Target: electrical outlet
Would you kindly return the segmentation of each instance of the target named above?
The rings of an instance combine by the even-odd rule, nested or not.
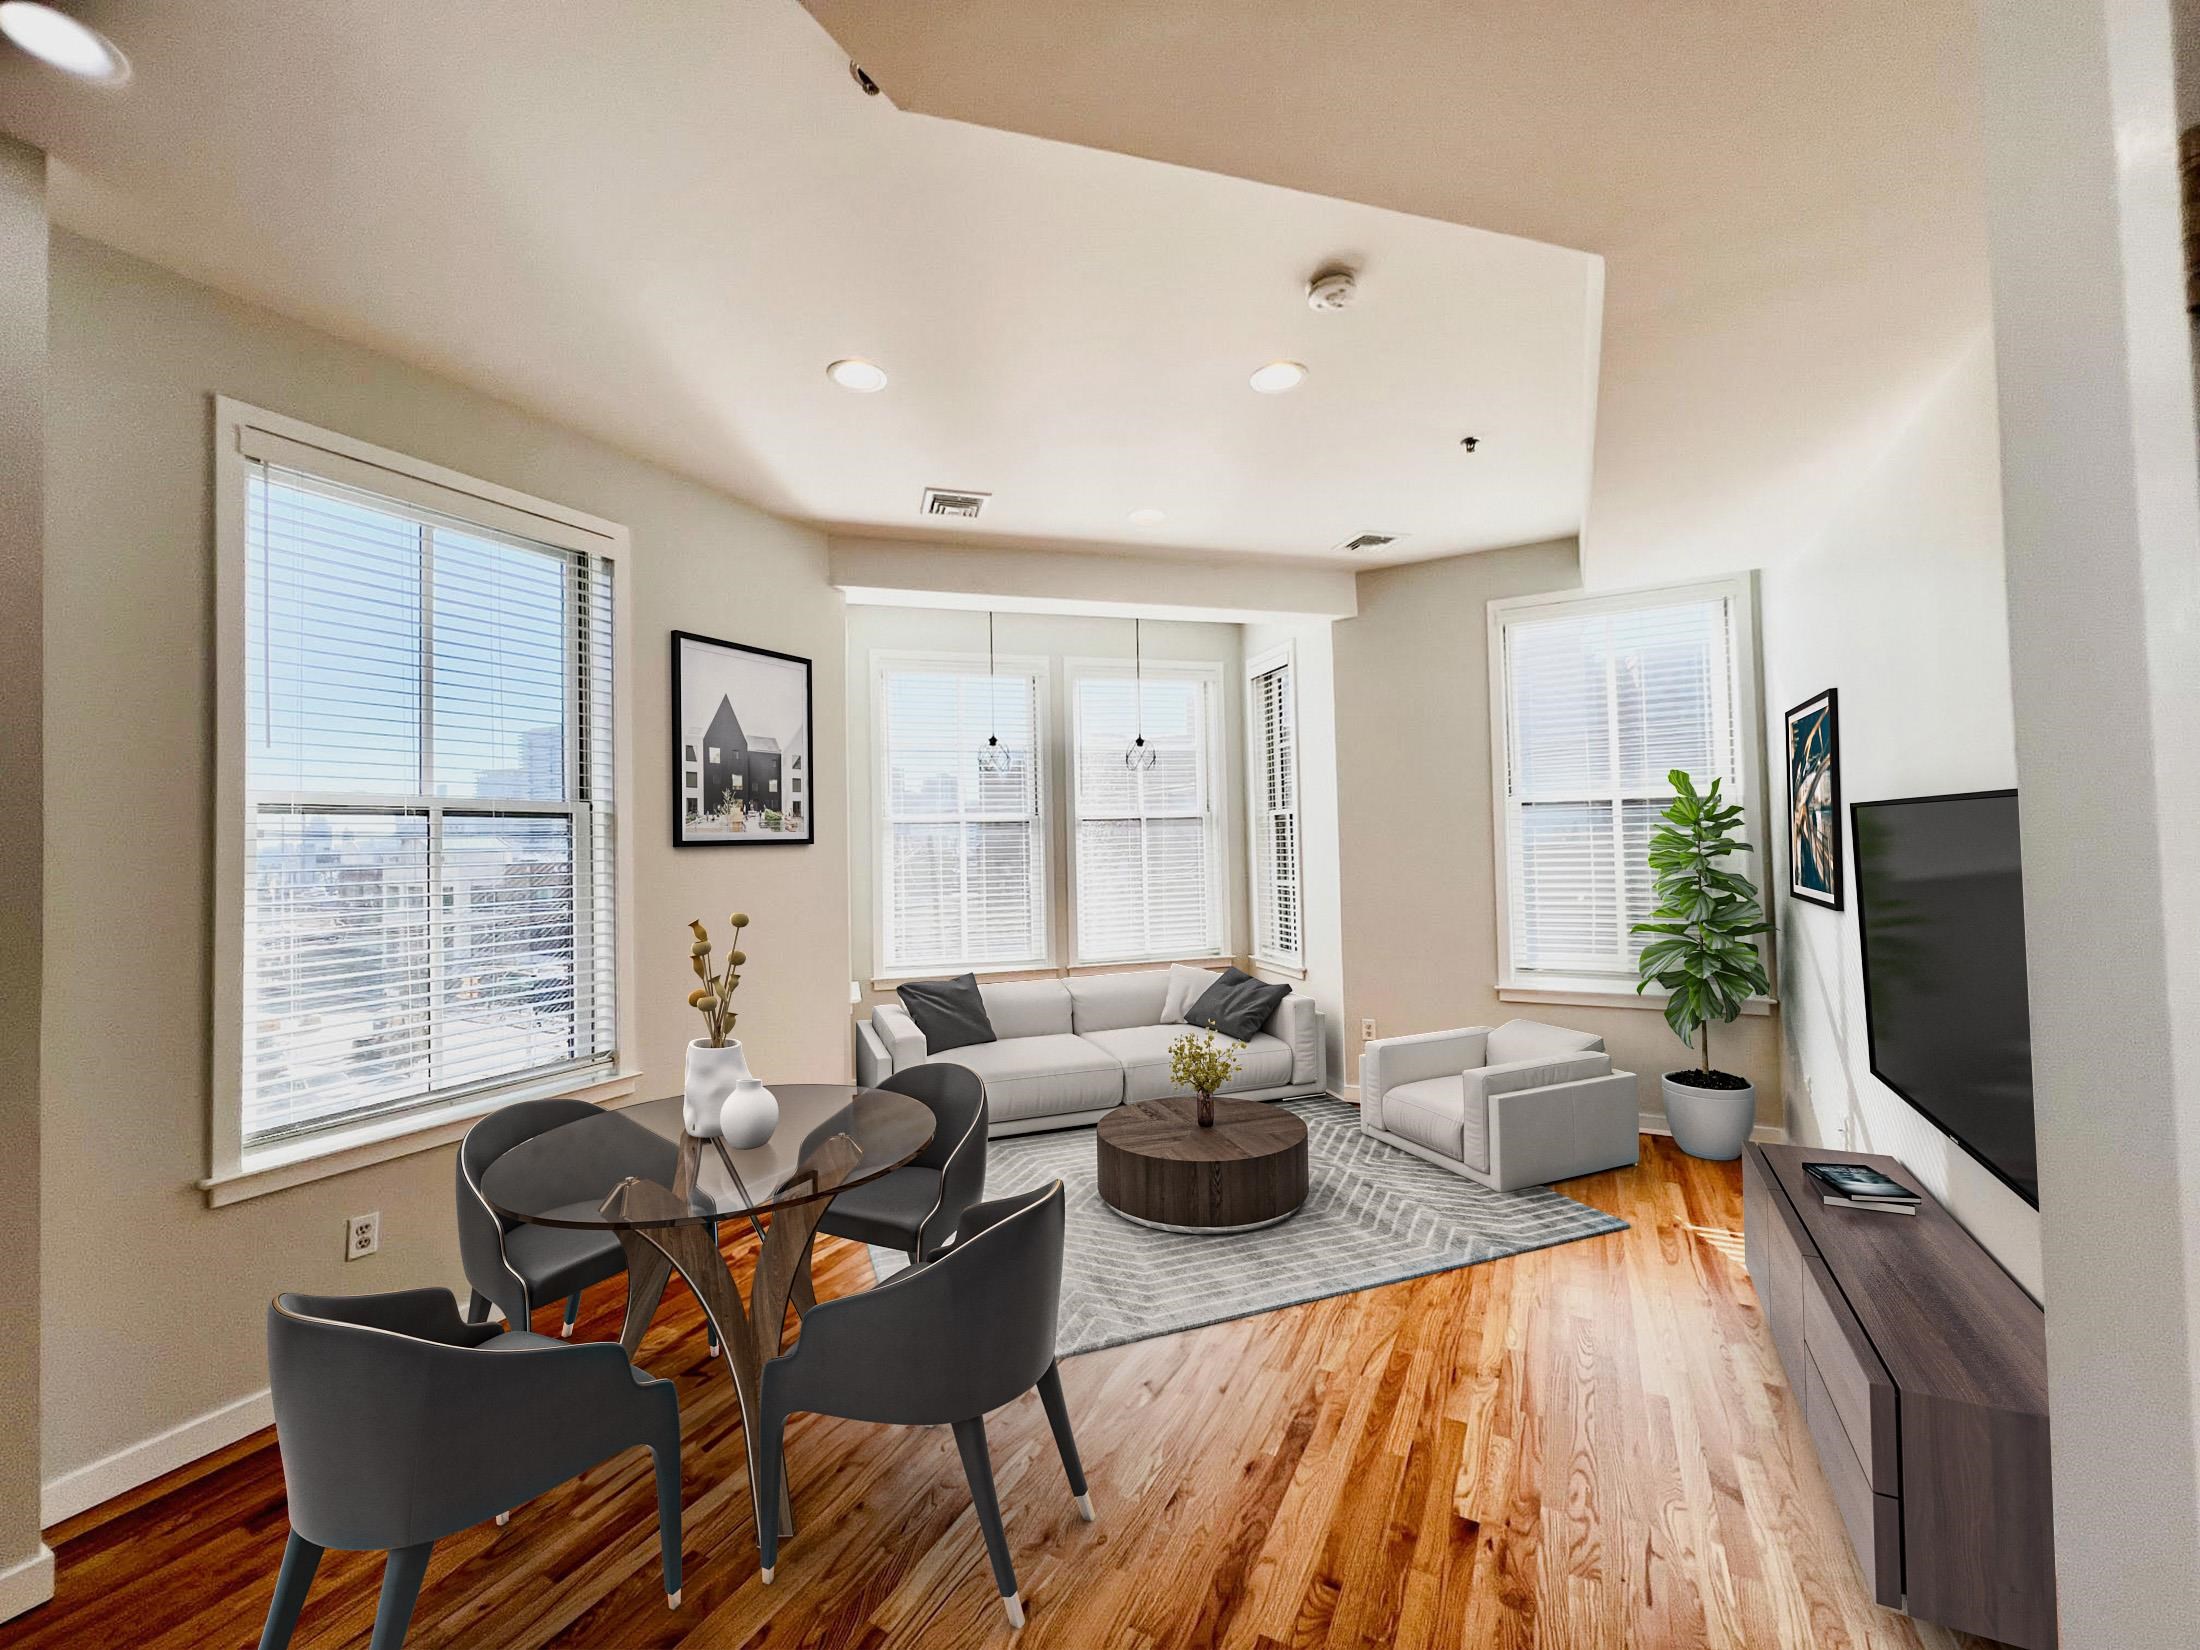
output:
[[[1372,1018],[1362,1018],[1360,1025],[1360,1034],[1363,1042],[1371,1041],[1376,1039],[1376,1021]]]
[[[347,1222],[345,1249],[346,1262],[377,1254],[379,1247],[379,1211],[371,1211],[364,1214],[352,1216]]]

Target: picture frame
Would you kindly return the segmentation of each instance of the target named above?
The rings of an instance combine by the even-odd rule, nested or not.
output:
[[[1837,689],[1828,688],[1789,709],[1785,715],[1788,785],[1788,891],[1792,897],[1836,912],[1845,909]]]
[[[674,847],[799,846],[814,844],[817,799],[811,659],[684,631],[671,632],[672,828]]]

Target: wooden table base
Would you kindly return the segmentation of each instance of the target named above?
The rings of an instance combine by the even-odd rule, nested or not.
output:
[[[628,1261],[628,1297],[620,1343],[630,1359],[636,1354],[671,1273],[676,1271],[696,1294],[725,1354],[738,1395],[751,1489],[759,1480],[757,1426],[762,1364],[778,1355],[788,1305],[805,1312],[815,1301],[810,1274],[810,1255],[816,1228],[831,1200],[829,1193],[776,1211],[763,1228],[749,1301],[745,1302],[709,1227],[689,1217],[674,1224],[616,1228]],[[646,1215],[654,1204],[669,1217],[689,1215],[688,1193],[692,1188],[703,1142],[685,1137],[672,1190],[641,1181],[630,1182],[618,1193],[627,1208]],[[814,1171],[821,1185],[836,1184],[862,1155],[853,1141],[842,1135],[826,1143],[814,1158]],[[785,1472],[781,1474],[778,1514],[782,1539],[795,1533]]]

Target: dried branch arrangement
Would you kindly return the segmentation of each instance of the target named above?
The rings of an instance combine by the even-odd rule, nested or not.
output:
[[[732,995],[739,983],[739,968],[748,961],[746,953],[739,948],[741,932],[751,920],[745,913],[735,912],[728,919],[733,931],[733,941],[722,971],[714,975],[711,968],[712,945],[708,932],[699,919],[690,923],[692,934],[691,957],[695,973],[703,984],[688,997],[689,1005],[701,1012],[706,1022],[708,1046],[725,1047],[737,1017],[731,1006]]]

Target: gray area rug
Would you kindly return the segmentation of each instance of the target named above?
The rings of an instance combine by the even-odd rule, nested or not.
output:
[[[1101,1202],[1096,1189],[1095,1135],[1091,1127],[995,1140],[989,1146],[986,1196],[998,1199],[1061,1179],[1067,1191],[1067,1250],[1058,1344],[1061,1355],[1097,1350],[1625,1229],[1627,1223],[1548,1189],[1496,1192],[1379,1141],[1361,1131],[1357,1107],[1332,1099],[1279,1101],[1307,1121],[1311,1188],[1303,1209],[1281,1225],[1234,1235],[1184,1235],[1159,1231],[1125,1220]],[[908,1264],[898,1253],[872,1248],[873,1268],[882,1279]]]

